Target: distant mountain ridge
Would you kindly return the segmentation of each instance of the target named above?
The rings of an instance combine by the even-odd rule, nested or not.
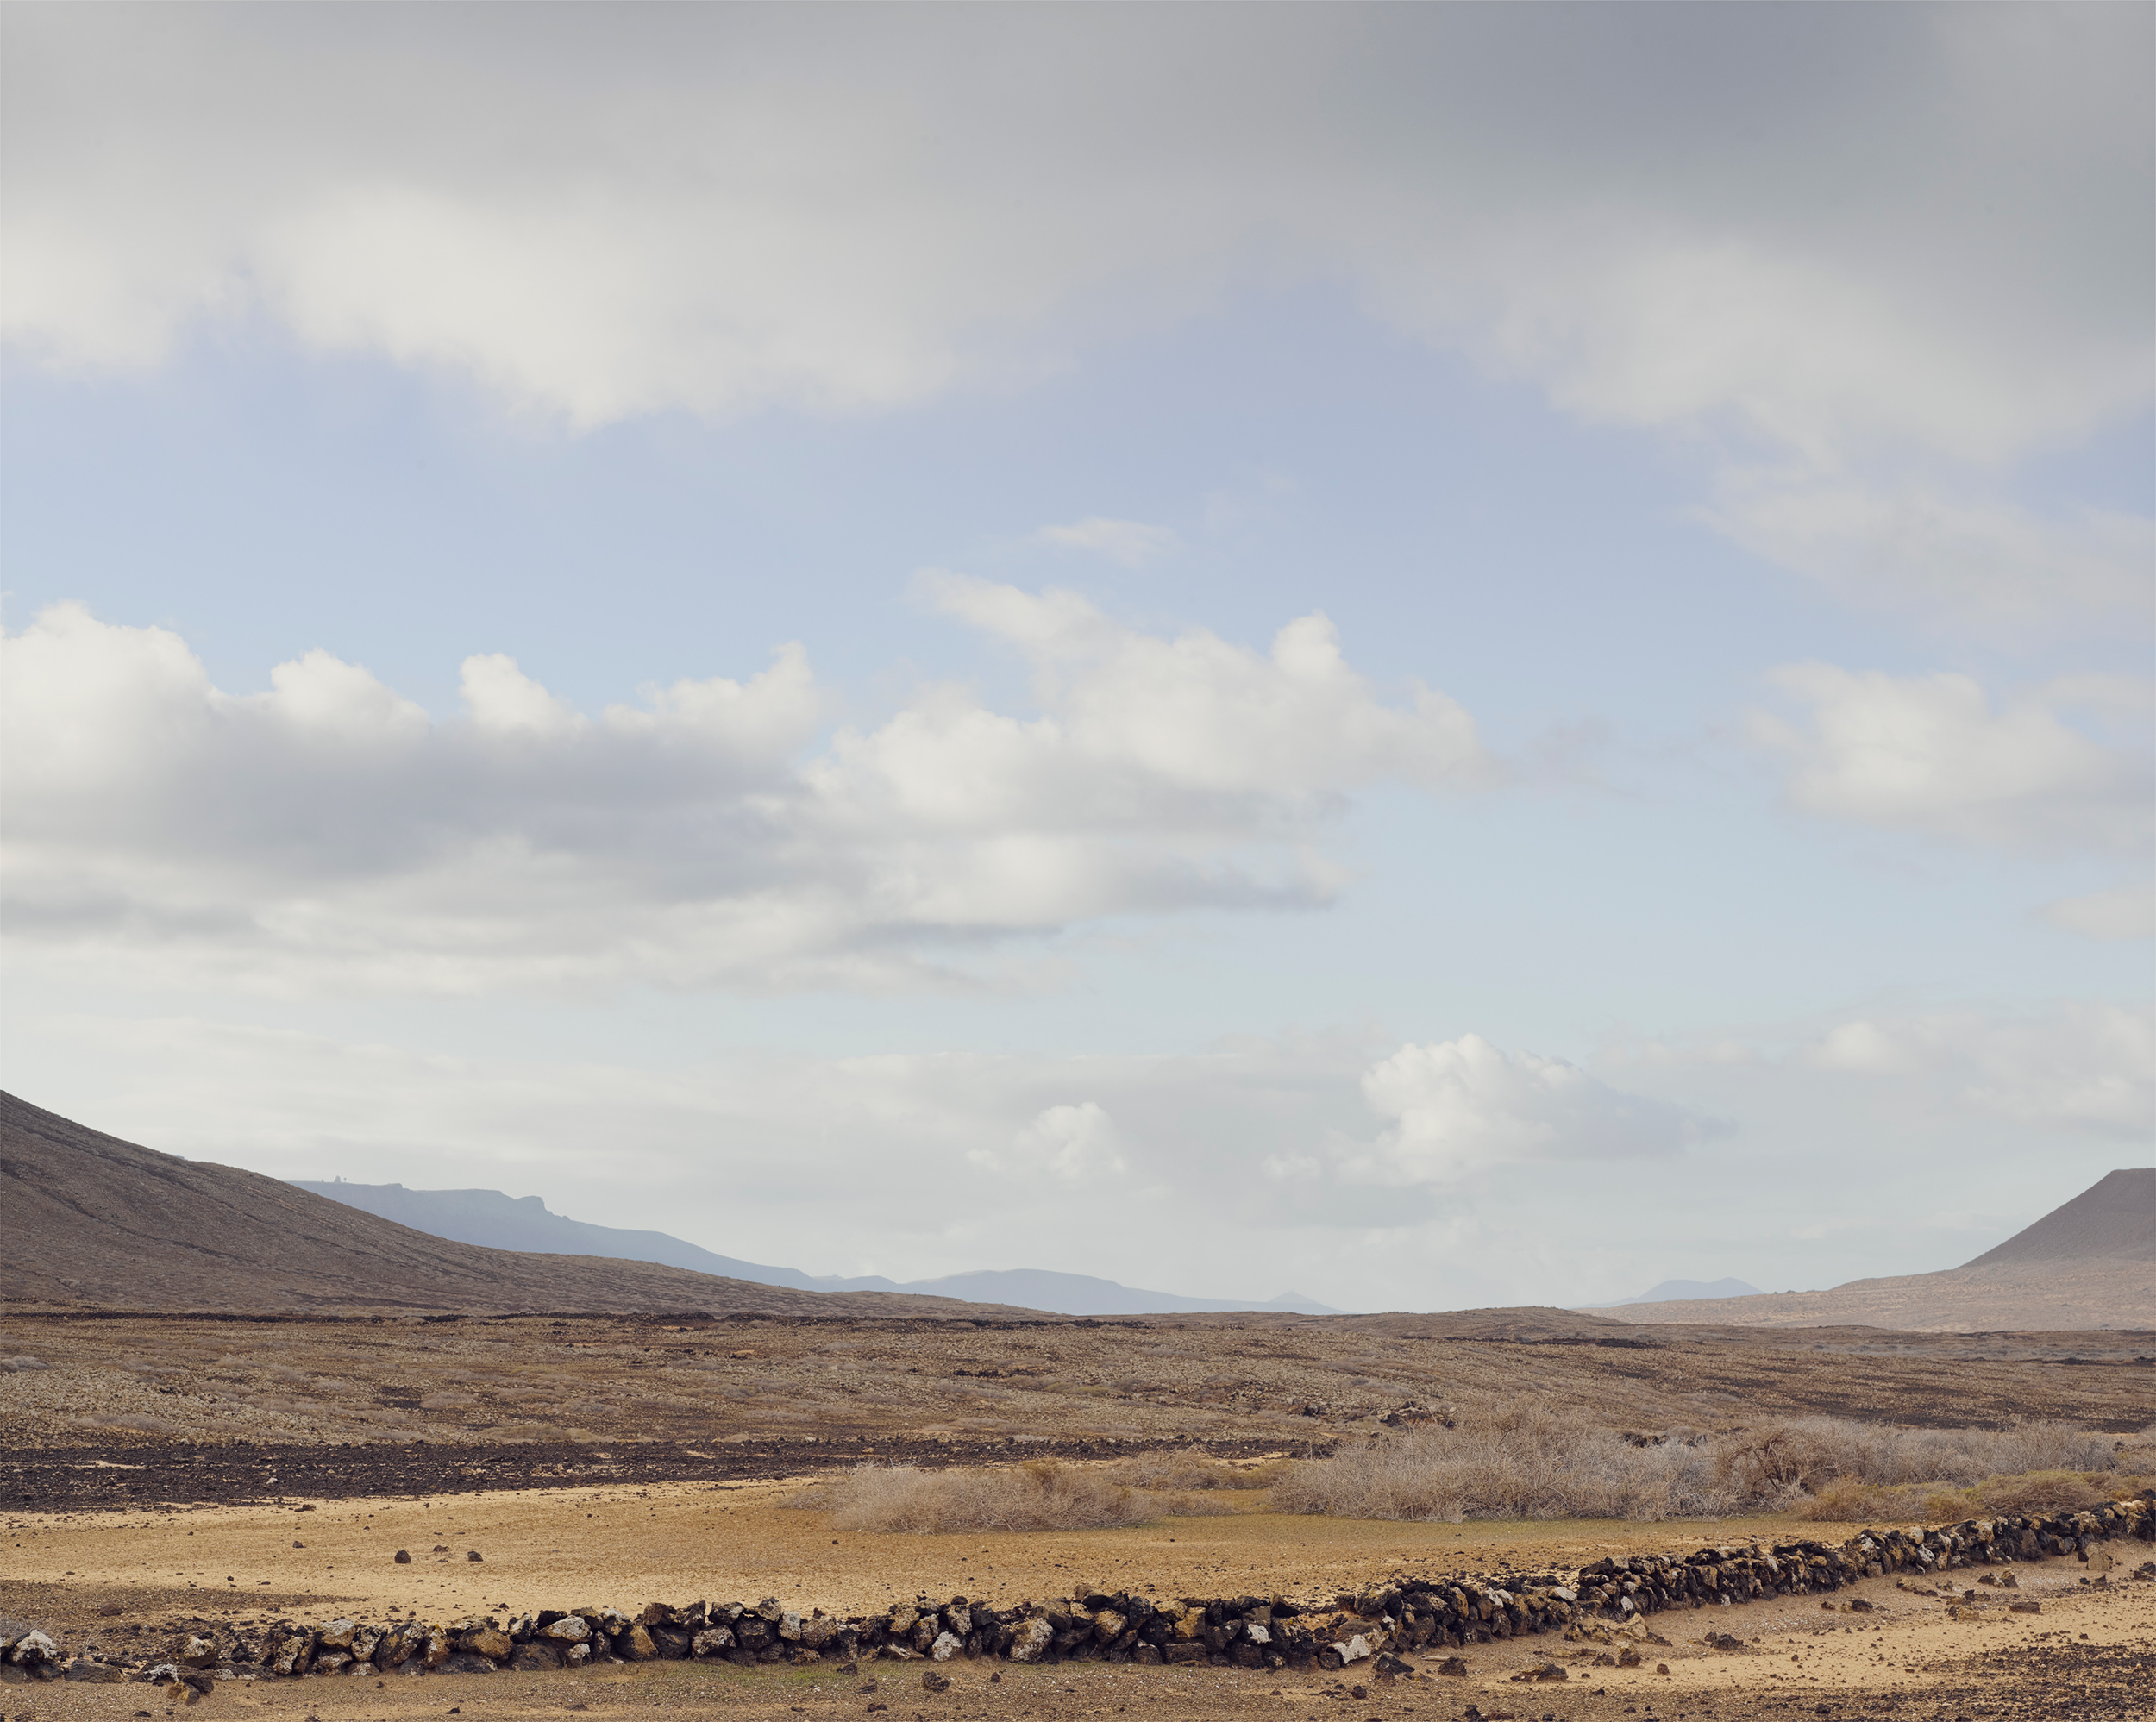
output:
[[[1764,1295],[1755,1287],[1733,1276],[1709,1282],[1688,1280],[1666,1280],[1643,1294],[1618,1301],[1622,1305]]]
[[[1032,1269],[981,1270],[904,1283],[880,1276],[812,1276],[799,1270],[729,1258],[662,1232],[597,1225],[551,1212],[538,1196],[514,1198],[495,1189],[412,1190],[399,1184],[367,1185],[342,1181],[292,1180],[296,1187],[424,1233],[467,1243],[529,1253],[574,1255],[651,1262],[762,1284],[817,1292],[869,1292],[992,1302],[1056,1313],[1085,1316],[1266,1311],[1323,1315],[1340,1312],[1291,1292],[1261,1302],[1214,1299],[1135,1288],[1095,1276]]]

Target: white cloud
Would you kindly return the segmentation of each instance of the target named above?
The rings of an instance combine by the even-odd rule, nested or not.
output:
[[[1088,1100],[1075,1105],[1063,1104],[1045,1108],[1014,1136],[1007,1148],[1000,1152],[986,1149],[972,1150],[968,1156],[977,1165],[1000,1171],[1048,1174],[1066,1184],[1120,1176],[1129,1169],[1115,1122],[1096,1101]]]
[[[1392,1125],[1372,1144],[1346,1151],[1342,1173],[1354,1180],[1395,1184],[1451,1185],[1506,1164],[1620,1160],[1671,1155],[1724,1128],[1668,1103],[1623,1093],[1564,1060],[1529,1053],[1508,1054],[1472,1033],[1451,1042],[1406,1045],[1365,1073],[1361,1084],[1367,1105]]]
[[[2108,678],[2100,688],[2063,685],[2029,690],[1995,707],[1974,679],[1953,673],[1901,677],[1814,663],[1785,667],[1771,678],[1782,690],[1810,707],[1805,725],[1760,712],[1751,717],[1752,739],[1788,762],[1783,793],[1792,807],[1822,817],[1921,833],[1955,842],[2040,852],[2136,853],[2149,848],[2156,795],[2147,750],[2106,743],[2065,721],[2059,712],[2094,693],[2115,708],[2122,692]]]
[[[1319,904],[1339,882],[1317,844],[1352,790],[1386,779],[1437,789],[1491,779],[1469,716],[1426,687],[1392,704],[1347,665],[1322,617],[1291,622],[1263,654],[1196,629],[1169,639],[1125,630],[1079,599],[940,576],[927,589],[949,612],[1021,648],[1034,661],[1039,712],[1009,716],[954,686],[928,687],[876,728],[846,728],[813,751],[825,701],[798,646],[748,679],[686,680],[589,717],[495,654],[464,661],[462,714],[437,722],[357,667],[318,651],[274,670],[268,693],[227,695],[172,633],[103,624],[78,605],[56,606],[6,642],[0,729],[10,762],[6,854],[14,936],[141,967],[165,963],[263,985],[467,991],[637,979],[676,985],[887,986],[962,970],[967,951],[1106,916]]]
[[[2156,1012],[2106,1004],[2084,1004],[2036,1016],[2009,1019],[1966,1012],[1940,1012],[1888,1019],[1857,1018],[1837,1024],[1802,1051],[1803,1062],[1826,1071],[1936,1083],[1964,1107],[2028,1125],[2146,1142],[2156,1129]]]
[[[1087,342],[1200,310],[1244,284],[1339,283],[1388,321],[1531,381],[1577,416],[1696,435],[1729,450],[1718,520],[1758,549],[1851,589],[1993,617],[2059,604],[2146,607],[2145,522],[2034,522],[1984,499],[1997,463],[2089,434],[2150,399],[2148,19],[2134,9],[1722,9],[1568,14],[1562,30],[1505,9],[1258,9],[1220,19],[1165,8],[856,15],[841,36],[785,9],[658,8],[630,14],[189,9],[16,8],[8,16],[6,333],[62,365],[154,364],[197,319],[266,314],[317,349],[366,352],[472,379],[517,405],[585,427],[642,413],[882,410],[1066,366]]]
[[[1039,542],[1054,547],[1093,552],[1127,567],[1138,568],[1174,550],[1181,541],[1171,529],[1134,522],[1093,516],[1075,523],[1044,527],[1034,535]]]

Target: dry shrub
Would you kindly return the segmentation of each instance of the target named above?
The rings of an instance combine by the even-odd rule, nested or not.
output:
[[[1579,1412],[1520,1407],[1491,1415],[1463,1417],[1453,1428],[1426,1425],[1404,1436],[1344,1450],[1330,1459],[1304,1462],[1292,1468],[1274,1490],[1275,1506],[1286,1512],[1385,1519],[1441,1520],[1577,1517],[1639,1518],[1707,1515],[1724,1509],[1712,1493],[1712,1462],[1703,1450],[1680,1440],[1639,1445]]]
[[[1136,1488],[1157,1491],[1259,1490],[1269,1487],[1283,1471],[1285,1461],[1244,1464],[1215,1459],[1200,1450],[1171,1449],[1150,1451],[1112,1462],[1105,1468],[1123,1483]]]
[[[1462,1417],[1456,1428],[1432,1426],[1296,1466],[1274,1491],[1274,1504],[1283,1511],[1395,1519],[1714,1517],[1768,1510],[1832,1520],[1954,1519],[2003,1512],[2054,1512],[2086,1505],[2118,1487],[2114,1474],[2125,1447],[2113,1437],[2056,1424],[2023,1422],[2001,1431],[1902,1429],[1832,1418],[1788,1419],[1719,1435],[1675,1430],[1658,1438],[1627,1437],[1578,1412],[1514,1407],[1494,1415]]]
[[[926,1533],[968,1531],[1066,1531],[1126,1526],[1157,1515],[1153,1498],[1117,1481],[1101,1470],[1040,1462],[1014,1468],[931,1470],[908,1467],[863,1467],[795,1497],[790,1505],[829,1509],[834,1527],[847,1531]]]

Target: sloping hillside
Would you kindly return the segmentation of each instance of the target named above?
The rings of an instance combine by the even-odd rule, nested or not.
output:
[[[97,1131],[0,1093],[0,1300],[35,1306],[248,1312],[382,1310],[631,1312],[664,1310],[878,1316],[975,1315],[985,1307],[956,1300],[868,1293],[831,1294],[772,1287],[644,1262],[498,1250],[431,1237],[253,1172],[163,1154]]]
[[[2090,1188],[1964,1267],[1973,1268],[2004,1264],[2086,1261],[2101,1258],[2156,1262],[2156,1168],[2115,1169]]]

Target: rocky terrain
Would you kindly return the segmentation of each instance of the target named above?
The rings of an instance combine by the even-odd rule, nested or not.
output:
[[[1492,1311],[1441,1317],[1189,1317],[1173,1321],[974,1318],[951,1322],[741,1315],[697,1319],[591,1315],[247,1319],[0,1312],[0,1491],[30,1468],[54,1476],[57,1453],[137,1448],[160,1468],[175,1450],[217,1465],[323,1448],[405,1449],[446,1464],[445,1450],[514,1449],[530,1456],[512,1474],[520,1486],[550,1452],[674,1443],[718,1474],[761,1443],[846,1462],[899,1438],[954,1456],[1006,1456],[1044,1441],[1126,1450],[1189,1442],[1273,1451],[1374,1435],[1416,1419],[1520,1402],[1587,1408],[1622,1427],[1727,1426],[1763,1415],[1814,1413],[1932,1425],[1998,1425],[2034,1414],[2122,1431],[2140,1428],[2156,1401],[2156,1334],[1898,1335],[1871,1330],[1643,1329],[1557,1311]]]

